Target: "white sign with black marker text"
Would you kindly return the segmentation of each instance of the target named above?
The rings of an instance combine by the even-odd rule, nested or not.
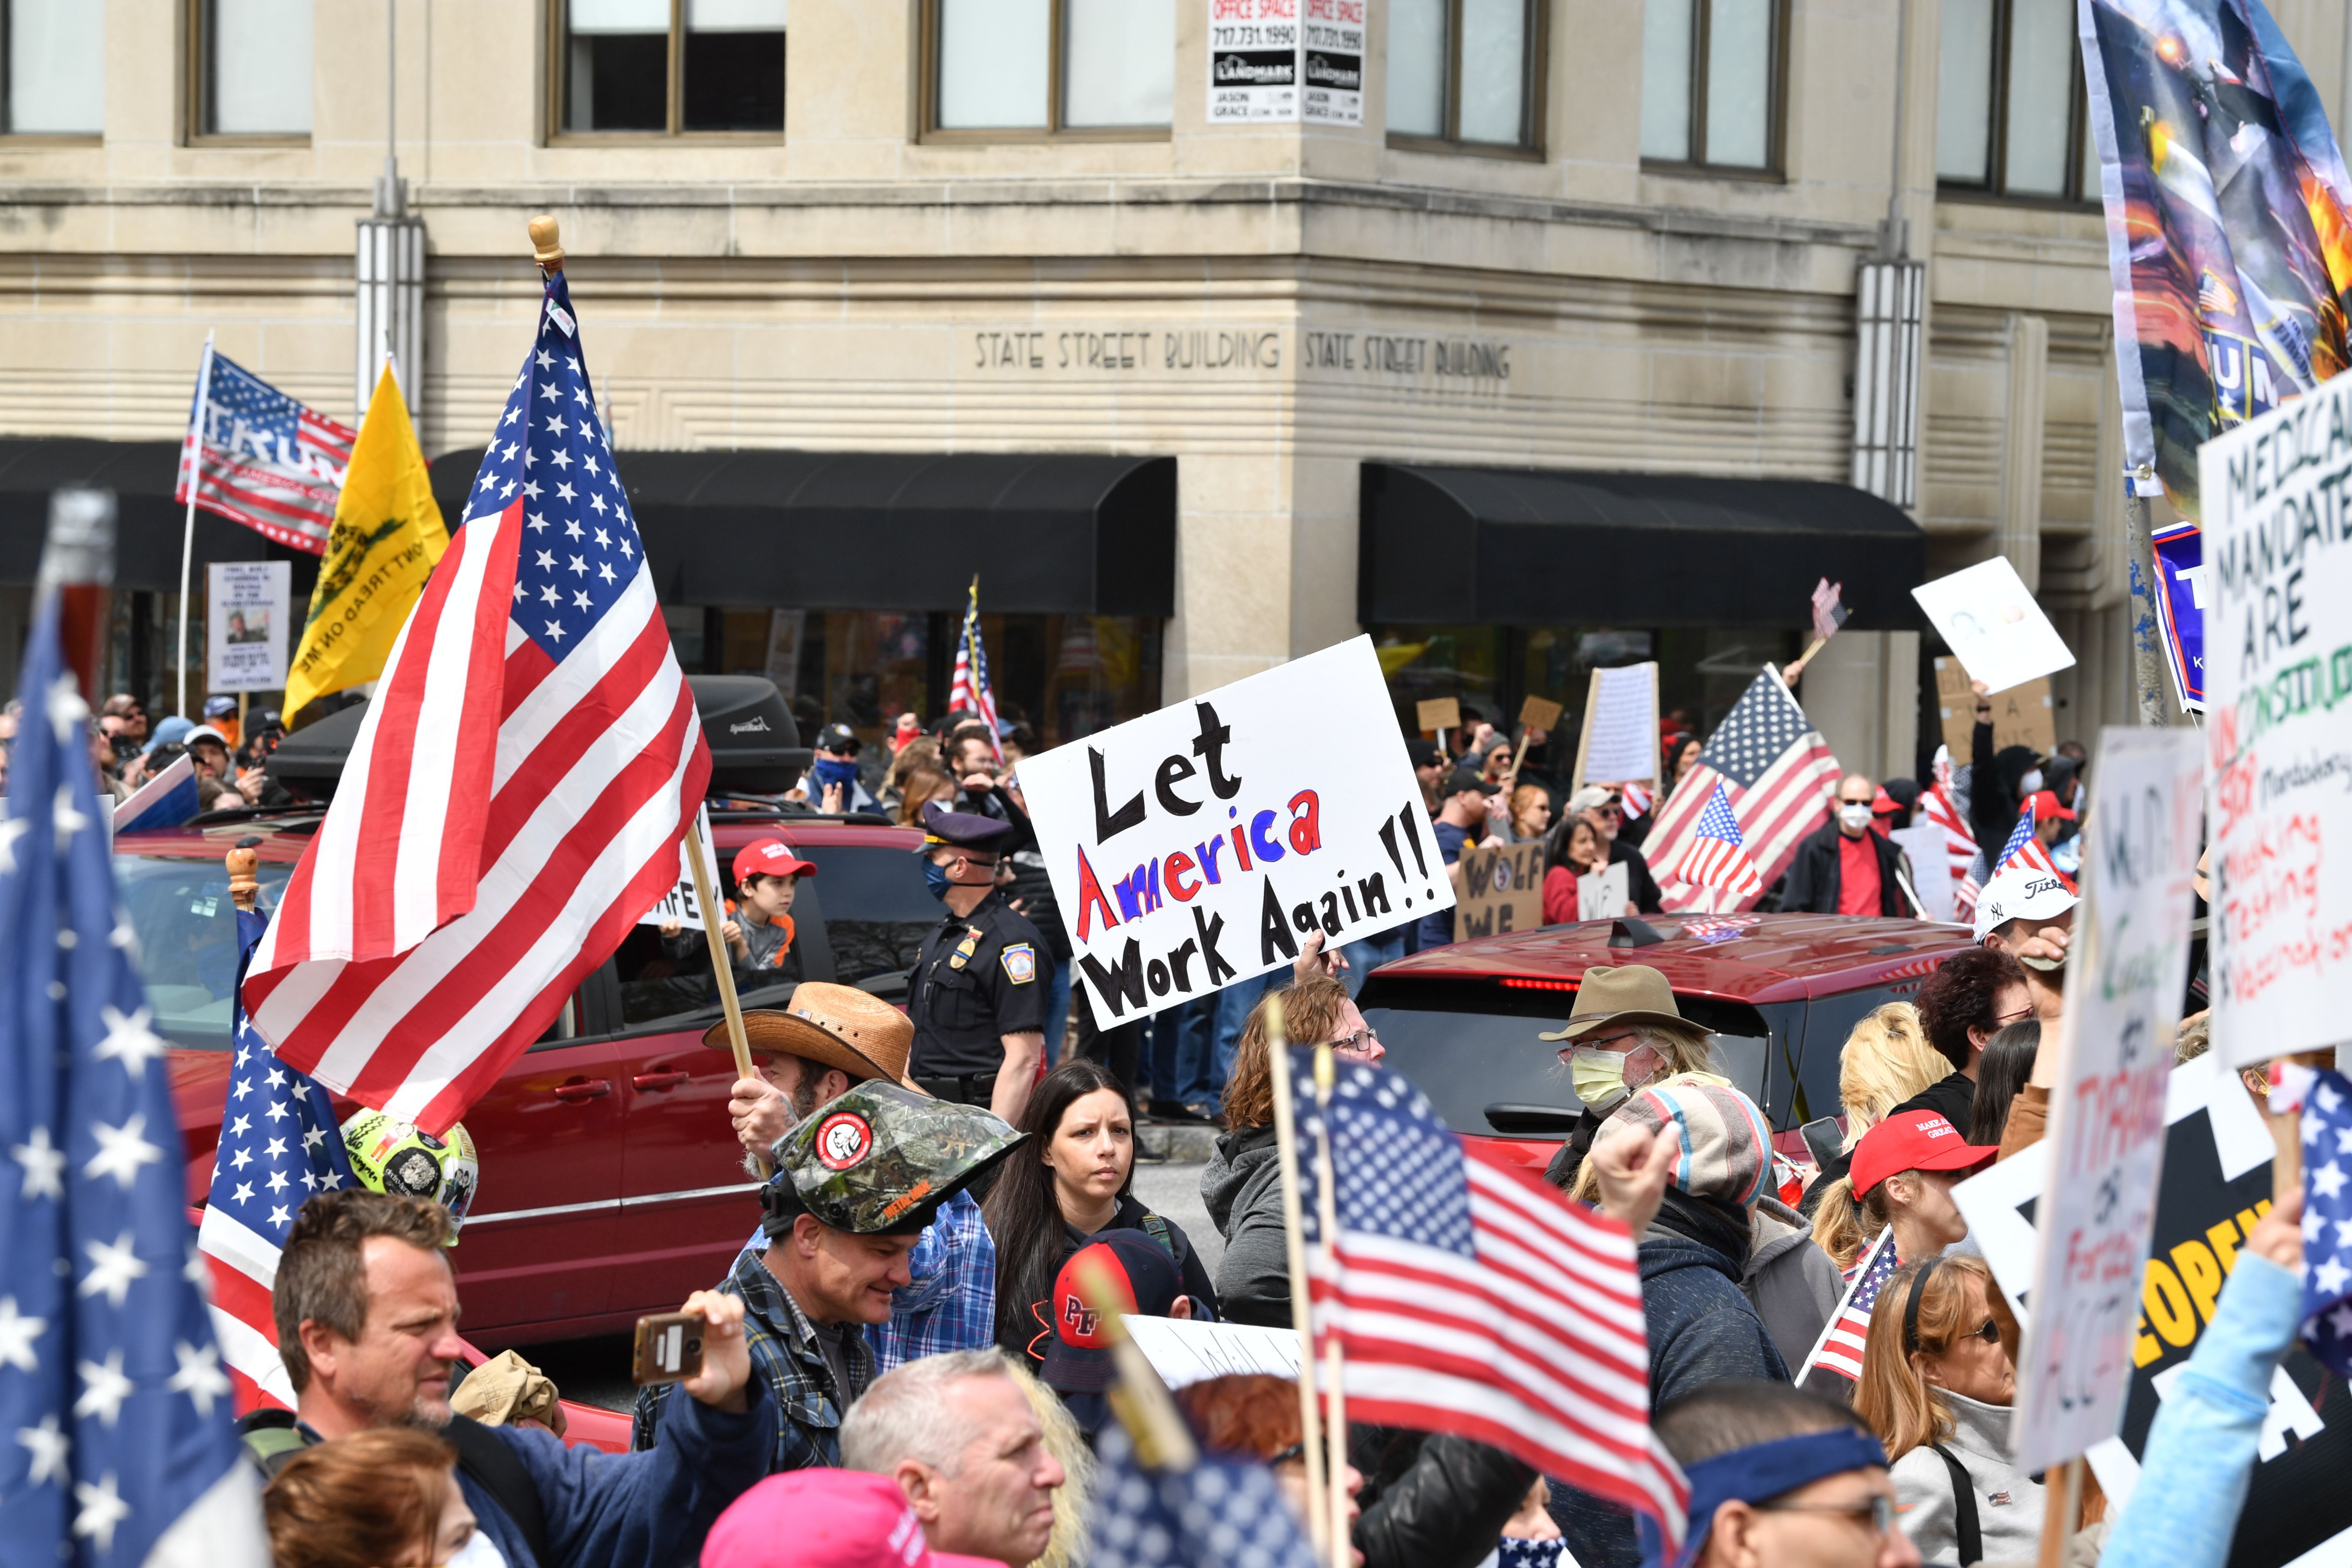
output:
[[[662,925],[676,920],[686,931],[702,931],[702,916],[682,837],[678,847],[679,870],[678,880],[667,894],[639,918],[638,924]],[[713,893],[720,899],[723,918],[725,893],[720,864],[712,840],[707,807],[697,813],[697,829],[703,849],[705,863],[714,882]]]
[[[1075,957],[1074,980],[1088,988],[1099,1024],[1144,1016],[1292,963],[1306,934],[1320,930],[1332,948],[1454,907],[1455,900],[1370,637],[1360,637],[1022,762],[1027,805]]]

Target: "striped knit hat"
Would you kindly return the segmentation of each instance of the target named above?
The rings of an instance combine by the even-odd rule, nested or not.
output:
[[[1676,1134],[1682,1148],[1671,1176],[1674,1186],[1696,1196],[1713,1197],[1745,1206],[1753,1205],[1765,1188],[1770,1167],[1770,1134],[1759,1108],[1737,1089],[1718,1081],[1697,1081],[1703,1075],[1677,1075],[1636,1091],[1605,1121],[1595,1144],[1628,1129]]]

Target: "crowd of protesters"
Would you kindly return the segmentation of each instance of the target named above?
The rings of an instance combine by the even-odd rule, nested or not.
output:
[[[1333,952],[1314,933],[1291,968],[1124,1028],[1097,1029],[1077,1001],[1017,778],[1029,737],[959,721],[925,731],[909,717],[889,734],[887,763],[839,725],[819,731],[799,795],[822,811],[887,813],[919,827],[949,909],[964,869],[1034,926],[1050,1016],[1024,1094],[961,1096],[919,1070],[919,1020],[860,990],[812,981],[744,1019],[756,1072],[734,1084],[724,1126],[762,1180],[760,1222],[730,1271],[682,1304],[703,1325],[700,1371],[641,1391],[626,1456],[564,1447],[561,1414],[475,1420],[441,1210],[373,1191],[322,1194],[305,1205],[279,1264],[272,1302],[296,1410],[247,1420],[278,1568],[585,1563],[1073,1565],[1085,1559],[1114,1361],[1092,1304],[1104,1279],[1144,1315],[1289,1328],[1295,1321],[1272,1079],[1275,998],[1288,1038],[1377,1069],[1386,1055],[1355,994],[1379,962],[1452,937],[1426,921]],[[1853,1025],[1840,1058],[1838,1137],[1792,1163],[1658,969],[1638,963],[1588,968],[1558,1028],[1529,1020],[1524,1050],[1550,1053],[1580,1109],[1543,1175],[1566,1195],[1624,1224],[1635,1237],[1655,1432],[1691,1481],[1690,1538],[1677,1564],[1967,1564],[2032,1560],[2045,1531],[2045,1481],[2009,1458],[2019,1325],[1951,1194],[1958,1182],[2042,1136],[2065,998],[2074,894],[2015,870],[1987,879],[1969,948]],[[2297,1322],[2300,1205],[2283,1201],[2249,1234],[2202,1342],[2149,1435],[2140,1488],[2118,1509],[2089,1486],[2069,1562],[2221,1563],[2247,1487],[2267,1381]],[[1365,1568],[1475,1568],[1490,1561],[1622,1568],[1668,1558],[1649,1523],[1474,1439],[1356,1424],[1347,1434],[1348,1530]],[[1621,791],[1519,777],[1528,748],[1482,728],[1453,757],[1424,739],[1409,747],[1447,862],[1478,837],[1546,844],[1546,917],[1576,919],[1576,878],[1623,865],[1626,915],[1657,911],[1660,892]],[[1885,835],[1917,801],[1916,787],[1851,776],[1775,895],[1784,908],[1885,917],[1906,912],[1907,866]],[[1179,1389],[1181,1412],[1209,1449],[1265,1462],[1305,1516],[1300,1400],[1287,1379],[1234,1374]],[[1221,1123],[1200,1196],[1224,1245],[1217,1266],[1135,1192],[1139,1121],[1150,1115]],[[213,726],[152,735],[136,701],[115,699],[98,735],[134,784],[173,744],[243,794],[234,737]],[[788,939],[792,851],[780,840],[737,857],[739,962]],[[1953,771],[1974,803],[2052,796],[2078,822],[2080,764],[2000,752]],[[1851,1379],[1807,1372],[1872,1248],[1893,1255]],[[1675,731],[1662,743],[1659,799],[1694,765],[1696,742]]]

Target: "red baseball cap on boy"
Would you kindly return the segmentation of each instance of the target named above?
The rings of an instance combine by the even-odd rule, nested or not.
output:
[[[737,853],[732,871],[739,886],[751,875],[808,876],[816,874],[817,867],[796,857],[792,847],[781,839],[770,838],[757,841]]]
[[[810,1468],[768,1477],[747,1490],[721,1513],[708,1533],[700,1558],[702,1568],[1004,1568],[993,1561],[932,1551],[913,1510],[895,1482],[887,1477],[835,1468]]]
[[[1853,1151],[1850,1170],[1854,1193],[1865,1194],[1893,1174],[1910,1170],[1964,1173],[1994,1161],[1999,1148],[1969,1144],[1949,1120],[1933,1110],[1921,1109],[1892,1114],[1865,1133]]]

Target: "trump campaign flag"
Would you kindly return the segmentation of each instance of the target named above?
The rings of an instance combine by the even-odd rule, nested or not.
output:
[[[170,1089],[171,1071],[134,965],[138,936],[118,894],[85,741],[89,710],[60,656],[57,596],[39,606],[18,689],[25,717],[12,755],[5,820],[0,818],[0,1148],[6,1151],[0,1214],[0,1568],[268,1563],[254,1472],[241,1456],[185,1207],[185,1160]]]
[[[596,408],[563,274],[547,277],[537,338],[496,426],[458,528],[394,647],[325,818],[287,886],[242,989],[252,1021],[280,1058],[333,1090],[440,1133],[551,1024],[577,986],[677,879],[678,841],[708,784],[710,762]]]
[[[338,497],[358,434],[275,388],[215,351],[208,336],[180,468],[174,502],[194,504],[252,528],[276,542],[315,554],[323,553],[333,523]]]
[[[1622,1226],[1575,1203],[1507,1158],[1447,1130],[1424,1095],[1399,1072],[1339,1062],[1327,1108],[1318,1107],[1312,1051],[1289,1051],[1299,1119],[1301,1201],[1307,1243],[1318,1250],[1309,1281],[1318,1361],[1334,1335],[1344,1354],[1343,1387],[1349,1418],[1464,1436],[1502,1448],[1549,1476],[1654,1519],[1679,1543],[1686,1528],[1687,1482],[1650,1429],[1649,1354],[1633,1240]],[[1320,1217],[1320,1157],[1328,1151],[1337,1232],[1327,1237]]]

